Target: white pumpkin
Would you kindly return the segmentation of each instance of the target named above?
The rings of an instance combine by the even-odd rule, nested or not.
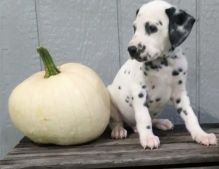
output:
[[[41,47],[37,49],[44,63],[45,71],[38,72],[27,79],[17,86],[10,95],[9,102],[9,111],[11,119],[15,125],[22,133],[33,141],[39,143],[47,144],[68,145],[85,143],[94,139],[101,135],[105,129],[108,123],[110,115],[110,102],[109,95],[102,81],[94,71],[83,65],[76,63],[72,63],[64,64],[57,69],[49,53],[46,49]]]

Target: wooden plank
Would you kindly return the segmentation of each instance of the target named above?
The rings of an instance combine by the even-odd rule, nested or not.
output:
[[[120,51],[121,55],[120,58],[122,65],[129,57],[127,50],[128,43],[131,38],[133,34],[133,29],[132,24],[135,18],[135,14],[137,9],[142,5],[145,3],[151,1],[149,0],[140,0],[136,1],[130,0],[123,0],[119,1],[119,27]],[[187,86],[189,95],[191,99],[191,103],[192,105],[195,109],[197,108],[196,97],[197,93],[196,88],[197,83],[196,78],[196,27],[195,25],[191,34],[184,44],[183,45],[184,52],[186,53],[189,65],[188,78]],[[167,1],[185,10],[189,13],[195,17],[196,17],[196,0],[169,0]],[[167,107],[164,111],[163,115],[160,117],[167,117],[172,121],[176,123],[183,123],[176,112],[176,110],[171,107]]]
[[[21,137],[21,135],[15,130],[10,121],[8,113],[8,105],[7,101],[10,93],[15,86],[29,76],[34,72],[40,70],[40,64],[38,56],[36,55],[37,37],[36,23],[35,12],[34,0],[26,1],[0,0],[0,5],[0,68],[0,110],[1,114],[0,123],[1,132],[0,139],[0,159],[14,146]]]
[[[112,148],[105,148],[101,151],[98,149],[89,153],[82,149],[83,153],[71,153],[51,154],[47,154],[35,157],[31,155],[18,158],[11,158],[9,157],[4,160],[5,165],[9,164],[9,166],[13,168],[36,167],[42,168],[45,167],[61,168],[62,167],[72,167],[95,168],[114,167],[137,166],[156,166],[159,160],[159,165],[176,164],[187,164],[203,162],[214,162],[219,160],[219,156],[218,151],[215,151],[215,147],[207,148],[203,149],[191,147],[189,145],[188,149],[181,149],[186,146],[185,144],[181,147],[176,149],[172,149],[172,145],[168,146],[165,151],[157,150],[152,151],[148,150],[144,151],[142,148],[134,146],[118,147]],[[4,166],[1,167],[4,168]]]
[[[37,9],[39,28],[40,44],[44,45],[50,49],[52,54],[55,56],[55,60],[59,65],[68,62],[79,62],[89,66],[97,72],[106,84],[111,83],[119,67],[118,33],[117,22],[117,7],[116,0],[105,1],[93,0],[85,0],[63,1],[53,0],[41,1],[37,0]]]
[[[182,126],[175,126],[174,130],[166,132],[158,130],[154,130],[154,133],[160,137],[161,141],[163,144],[176,143],[185,143],[189,142],[191,143],[193,142],[189,134],[185,129],[184,125],[180,125]],[[106,131],[100,138],[93,142],[92,141],[92,145],[93,147],[98,146],[102,146],[121,145],[136,144],[138,141],[137,134],[134,134],[129,131],[128,139],[122,140],[114,140],[110,139],[110,131]],[[25,138],[24,137],[16,147],[15,149],[18,150],[16,149],[24,148],[25,150],[29,149],[33,149],[50,148],[57,148],[59,149],[64,147],[56,146],[49,146],[49,148],[46,144],[45,146],[40,145],[40,146],[31,142],[30,141],[29,139]],[[204,130],[207,130],[212,133],[213,132],[217,134],[219,134],[219,125],[213,124],[211,125],[215,127],[213,128],[210,126],[203,125]],[[71,146],[67,148],[72,148]]]
[[[219,77],[218,75],[219,71],[218,66],[219,62],[218,55],[218,48],[219,40],[217,36],[219,29],[219,10],[218,12],[219,6],[219,0],[213,0],[209,1],[205,0],[200,0],[200,30],[201,34],[200,43],[200,52],[201,56],[200,57],[201,61],[200,66],[200,80],[201,78],[200,87],[200,96],[201,118],[201,122],[210,123],[214,123],[219,122],[219,116],[218,112],[219,106],[218,102],[219,96],[219,91],[218,87]]]
[[[218,169],[219,167],[219,166],[207,166],[203,167],[182,167],[185,169]],[[183,169],[181,168],[173,168],[176,169]]]
[[[9,168],[106,168],[140,166],[160,167],[163,166],[176,166],[184,165],[188,167],[193,165],[204,164],[212,165],[219,161],[219,146],[206,147],[197,144],[192,141],[188,133],[180,127],[176,127],[174,131],[165,132],[159,131],[155,131],[161,139],[161,145],[159,149],[153,150],[143,150],[139,143],[139,141],[136,134],[131,134],[128,139],[116,141],[111,140],[107,135],[104,135],[99,139],[93,142],[79,146],[54,146],[38,145],[31,142],[27,139],[23,139],[21,142],[4,160],[0,161],[0,167],[4,169]],[[215,132],[219,138],[219,128],[208,128],[208,132]]]

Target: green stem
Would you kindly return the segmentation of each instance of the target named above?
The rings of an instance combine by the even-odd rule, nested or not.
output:
[[[50,78],[48,77],[52,76],[56,75],[60,73],[60,70],[58,69],[53,61],[53,60],[47,49],[43,47],[39,47],[38,49],[37,47],[37,52],[38,52],[43,62],[45,70],[45,74],[44,78]]]

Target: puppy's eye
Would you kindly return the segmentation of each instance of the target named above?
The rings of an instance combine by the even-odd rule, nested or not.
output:
[[[154,33],[158,31],[157,27],[153,25],[150,25],[149,27],[150,33]]]
[[[136,26],[133,26],[134,34],[136,31]]]
[[[145,29],[147,34],[149,35],[158,31],[158,29],[155,25],[149,24],[149,23],[148,21],[145,25]]]

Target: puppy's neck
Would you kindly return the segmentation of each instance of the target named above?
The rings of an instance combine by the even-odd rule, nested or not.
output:
[[[168,59],[168,58],[172,58],[176,57],[177,54],[182,53],[182,52],[181,48],[176,48],[173,50],[171,50],[165,53],[156,59],[151,61],[147,62],[144,63],[145,69],[146,70],[148,71],[152,69],[153,70],[158,70],[162,68],[164,66],[169,66]]]

